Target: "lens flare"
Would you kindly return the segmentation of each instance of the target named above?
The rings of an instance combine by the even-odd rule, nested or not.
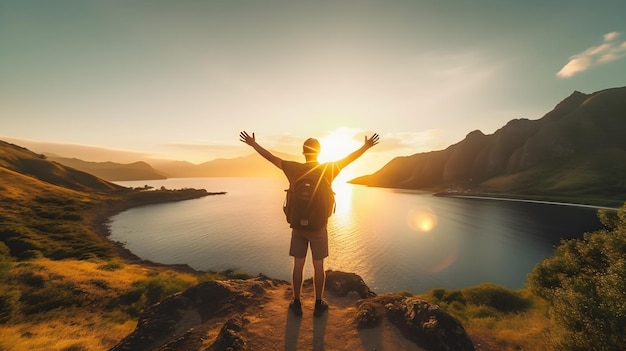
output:
[[[431,208],[427,207],[418,207],[420,208],[411,209],[407,216],[407,221],[410,228],[416,231],[423,232],[430,232],[436,227],[437,223],[437,216]]]
[[[445,270],[453,264],[456,260],[458,256],[458,247],[455,245],[449,248],[450,251],[447,256],[443,257],[442,259],[438,261],[432,266],[427,268],[428,271],[432,273],[437,273],[441,272]]]

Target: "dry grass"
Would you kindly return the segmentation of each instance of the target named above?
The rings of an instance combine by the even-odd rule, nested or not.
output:
[[[466,330],[475,344],[478,351],[548,351],[553,349],[549,339],[549,324],[544,311],[539,308],[534,308],[527,312],[514,314],[503,316],[498,319],[484,320],[480,318],[470,320],[464,324]]]
[[[205,277],[175,271],[170,269],[133,264],[125,264],[114,261],[91,261],[71,260],[55,261],[42,258],[15,264],[9,273],[17,281],[27,279],[34,280],[34,276],[60,289],[54,291],[62,297],[64,293],[63,289],[79,292],[79,295],[67,295],[75,300],[73,305],[31,314],[20,313],[9,324],[0,325],[0,351],[44,350],[77,351],[105,350],[110,348],[123,338],[132,332],[136,325],[136,316],[125,306],[113,305],[119,297],[133,290],[141,289],[145,286],[144,282],[160,281],[165,286],[175,281],[174,287],[183,287],[196,284]],[[28,288],[22,286],[21,295],[27,294]],[[12,284],[19,288],[24,283]]]
[[[85,314],[81,311],[75,311],[76,316],[64,316],[57,319],[39,321],[32,323],[23,323],[0,327],[0,350],[5,351],[39,350],[64,351],[97,351],[109,349],[125,336],[131,333],[136,325],[136,321],[128,320],[122,323],[111,322],[107,316]],[[72,312],[66,310],[64,314]]]

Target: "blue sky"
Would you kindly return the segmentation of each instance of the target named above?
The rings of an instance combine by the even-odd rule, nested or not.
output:
[[[83,145],[133,153],[137,156],[186,160],[194,163],[249,154],[252,150],[237,140],[240,129],[256,133],[258,142],[271,149],[297,154],[303,140],[310,136],[321,138],[323,148],[344,152],[358,146],[364,135],[376,130],[381,136],[381,144],[369,152],[366,171],[374,170],[395,156],[442,149],[463,139],[468,132],[478,129],[489,135],[514,118],[538,119],[575,90],[587,93],[626,85],[626,1],[494,1],[188,1],[0,0],[0,138]]]

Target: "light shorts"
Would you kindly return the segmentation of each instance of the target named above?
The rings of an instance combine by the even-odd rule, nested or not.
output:
[[[328,236],[327,227],[325,226],[318,230],[305,230],[294,228],[292,230],[292,234],[289,255],[298,258],[305,258],[310,243],[312,256],[314,260],[320,260],[328,257]]]

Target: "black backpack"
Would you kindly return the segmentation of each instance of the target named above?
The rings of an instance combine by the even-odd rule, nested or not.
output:
[[[308,171],[291,184],[286,191],[286,197],[283,206],[287,221],[293,228],[315,230],[319,229],[326,225],[330,216],[334,212],[335,200],[331,185],[323,175],[324,167],[320,165]]]

